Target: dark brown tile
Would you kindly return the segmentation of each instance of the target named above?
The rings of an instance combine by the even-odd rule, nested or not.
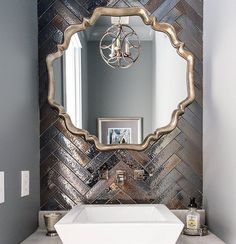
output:
[[[84,140],[83,138],[77,135],[75,135],[69,132],[65,126],[65,124],[63,120],[62,119],[58,119],[55,124],[55,125],[58,129],[59,130],[63,133],[66,138],[68,139],[77,147],[83,152],[86,152],[92,145]]]
[[[86,194],[86,192],[88,192],[90,188],[79,179],[73,172],[61,162],[58,162],[53,168],[56,172],[64,177],[70,184],[75,189],[82,195]]]
[[[71,185],[69,181],[62,177],[62,176],[55,173],[54,175],[53,182],[53,183],[57,185],[58,188],[63,190],[66,194],[74,203],[78,204],[83,201],[83,198],[81,194]]]
[[[105,180],[101,180],[96,183],[98,184],[96,184],[87,192],[85,196],[88,202],[91,203],[95,201],[98,197],[108,186],[108,182]]]
[[[53,154],[55,154],[57,158],[73,171],[81,180],[85,182],[90,178],[91,174],[85,169],[72,157],[62,148],[60,148]]]
[[[56,121],[58,118],[58,114],[55,112],[53,111],[49,113],[46,118],[43,119],[40,123],[40,134],[41,134],[55,122],[56,122]]]
[[[59,133],[59,131],[56,127],[52,125],[53,126],[51,126],[45,131],[43,131],[45,132],[41,134],[40,139],[40,148],[44,147],[45,145]]]
[[[38,38],[39,48],[45,43],[43,42],[46,42],[57,30],[57,29],[54,25],[50,24],[46,26],[39,34]]]
[[[189,51],[193,53],[196,58],[201,61],[202,61],[203,55],[203,49],[202,45],[197,42],[196,39],[193,38],[192,34],[187,31],[184,29],[182,29],[178,34],[178,39],[179,37],[180,41],[184,42],[185,46]]]
[[[81,151],[69,140],[61,133],[60,133],[55,136],[54,140],[64,149],[79,163],[84,167],[90,160],[85,154]]]
[[[89,12],[83,7],[84,5],[84,3],[80,3],[79,1],[71,0],[60,0],[68,9],[69,10],[79,19],[82,20],[83,16],[85,17],[89,16]],[[84,2],[86,1],[81,1]]]
[[[65,31],[68,26],[69,28],[69,24],[66,22],[64,20],[60,14],[59,14],[57,15],[56,15],[53,19],[51,24],[61,31],[63,34],[64,32]]]
[[[144,0],[142,1],[141,2],[146,5],[144,5],[147,10],[152,13],[159,7],[160,7],[160,5],[166,0],[152,0],[146,1],[148,0]]]
[[[181,159],[177,156],[174,154],[163,164],[162,164],[154,174],[154,175],[147,180],[147,183],[150,183],[150,188],[152,189],[156,187],[165,177],[168,173],[176,167],[181,161]]]
[[[39,50],[39,62],[46,62],[46,58],[48,54],[53,53],[55,53],[57,50],[57,46],[55,46],[59,43],[57,43],[51,38],[50,37],[47,41],[46,40],[44,44]]]
[[[166,196],[167,196],[167,200],[169,198],[167,193],[168,193],[169,190],[167,189],[171,189],[171,188],[174,184],[175,186],[177,181],[183,178],[183,175],[176,170],[174,169],[168,174],[167,174],[165,178],[156,185],[156,187],[153,187],[152,190],[152,195],[153,199],[157,199],[154,201],[157,203],[161,203],[162,199]]]
[[[41,178],[45,176],[54,165],[60,161],[52,154],[48,157],[48,158],[41,163],[40,168],[40,176]]]
[[[142,0],[138,1],[128,0],[104,0],[98,1],[80,0],[40,0],[38,5],[39,21],[39,80],[39,96],[41,127],[41,177],[41,209],[50,210],[61,210],[69,209],[80,201],[87,203],[116,204],[135,203],[163,203],[172,208],[186,208],[188,197],[194,195],[201,207],[202,195],[202,179],[201,175],[202,161],[201,153],[202,149],[202,74],[203,70],[202,59],[202,1],[188,0]],[[45,59],[48,53],[55,52],[57,43],[62,43],[63,33],[69,25],[81,23],[82,17],[90,15],[96,6],[106,6],[104,5],[126,7],[143,5],[160,20],[173,24],[180,39],[186,43],[186,48],[192,51],[195,56],[194,74],[195,80],[196,101],[188,107],[187,112],[178,122],[178,128],[171,133],[161,138],[158,142],[154,142],[143,152],[123,150],[104,152],[97,150],[93,143],[85,141],[83,137],[70,133],[66,128],[63,120],[58,118],[58,113],[47,105],[47,99],[48,79]],[[133,181],[133,169],[146,169],[146,174],[154,172],[154,176],[149,177],[144,181]],[[127,180],[124,186],[116,186],[116,172],[119,168],[127,171]],[[107,181],[98,179],[98,171],[102,169],[109,169],[109,177]],[[52,139],[56,137],[58,144]]]
[[[59,146],[53,139],[51,140],[41,149],[40,154],[41,155],[40,160],[41,163],[49,157]]]
[[[54,196],[54,197],[58,203],[62,206],[63,206],[64,209],[70,210],[72,208],[76,205],[76,202],[72,201],[66,194],[60,191],[59,191],[55,193]]]
[[[156,11],[151,11],[154,16],[156,16],[156,17],[159,22],[166,16],[168,16],[169,12],[174,8],[176,8],[176,5],[181,1],[183,0],[164,0],[159,7],[154,10]]]
[[[101,6],[106,6],[109,1],[107,0],[96,0],[98,1],[94,0],[89,0],[83,5],[86,10],[91,14],[94,10],[96,7]]]
[[[92,159],[97,156],[100,152],[96,149],[95,145],[93,145],[90,147],[89,148],[85,153],[90,159]]]
[[[51,21],[57,14],[56,10],[54,8],[52,4],[43,14],[39,16],[38,21],[38,26],[39,32],[48,25]],[[46,7],[47,6],[43,7],[46,8]]]
[[[52,198],[50,199],[48,199],[48,200],[45,204],[41,206],[41,210],[46,211],[53,211],[51,210],[57,211],[61,211],[61,210],[63,211],[68,210],[64,207],[59,203],[58,203],[56,199]]]
[[[136,203],[135,200],[134,200],[127,194],[122,191],[119,191],[114,197],[113,199],[115,199],[119,201],[120,203],[125,204],[134,204]]]
[[[117,194],[120,189],[116,185],[114,182],[110,187],[106,188],[105,189],[97,198],[93,203],[94,204],[104,204],[108,201],[112,199],[113,199],[113,197]]]
[[[160,168],[163,163],[181,148],[181,145],[175,140],[173,140],[153,159],[152,160],[146,167],[146,169],[148,172],[153,174],[157,170]]]
[[[41,187],[40,198],[40,206],[41,206],[45,205],[48,201],[48,200],[53,198],[53,196],[58,189],[57,188],[54,183],[50,182],[50,184],[46,185],[48,186],[43,189]]]
[[[183,14],[187,15],[189,19],[191,19],[194,24],[195,25],[201,30],[202,30],[203,24],[203,20],[201,16],[199,16],[197,12],[185,1],[180,1],[176,6],[176,7],[179,11],[183,12]]]
[[[130,150],[128,152],[136,162],[137,162],[143,166],[147,165],[150,161],[150,158],[143,152],[136,151]]]
[[[151,160],[152,159],[158,155],[175,137],[180,133],[180,130],[177,128],[175,128],[172,132],[164,136],[163,136],[156,142],[150,147],[145,150],[145,151]]]
[[[191,167],[184,162],[181,162],[181,163],[177,165],[176,170],[182,174],[183,174],[186,179],[187,179],[188,183],[193,185],[199,192],[202,192],[202,177],[199,177]],[[176,180],[177,182],[177,179]]]
[[[116,199],[112,199],[108,201],[107,200],[106,204],[122,204]]]
[[[38,2],[38,10],[37,8],[38,12],[38,18],[40,18],[42,14],[44,14],[52,5],[56,0],[41,0],[39,1]]]
[[[55,5],[54,4],[54,9],[56,9],[57,13],[60,14],[69,25],[76,24],[77,24],[81,23],[81,19],[79,19],[79,18],[75,16],[75,14],[70,11],[61,1],[57,1]]]
[[[142,169],[141,163],[140,165],[138,161],[137,161],[131,156],[132,152],[131,153],[127,150],[121,150],[116,153],[116,154],[120,161],[124,162],[128,166],[132,169]]]

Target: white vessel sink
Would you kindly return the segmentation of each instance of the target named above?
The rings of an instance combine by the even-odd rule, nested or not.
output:
[[[182,222],[164,205],[157,204],[155,205],[77,205],[56,224],[55,227],[61,239],[64,244],[143,244],[175,244],[184,226]]]

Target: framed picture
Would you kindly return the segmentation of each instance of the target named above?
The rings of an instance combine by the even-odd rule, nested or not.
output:
[[[100,142],[104,144],[141,144],[142,142],[142,118],[99,118],[97,119],[98,123],[98,137]]]

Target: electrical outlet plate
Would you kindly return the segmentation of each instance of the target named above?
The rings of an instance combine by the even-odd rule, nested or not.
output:
[[[3,203],[4,203],[5,199],[5,193],[4,178],[4,172],[2,171],[0,171],[0,204]]]
[[[21,171],[21,197],[24,197],[29,195],[29,188],[30,176],[29,171]]]

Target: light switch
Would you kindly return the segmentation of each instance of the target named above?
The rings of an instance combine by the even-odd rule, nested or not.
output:
[[[29,171],[21,171],[21,197],[23,197],[29,195],[29,187],[30,179],[30,175]]]
[[[4,203],[5,199],[5,193],[4,178],[4,172],[2,171],[0,171],[0,204],[3,203]]]

